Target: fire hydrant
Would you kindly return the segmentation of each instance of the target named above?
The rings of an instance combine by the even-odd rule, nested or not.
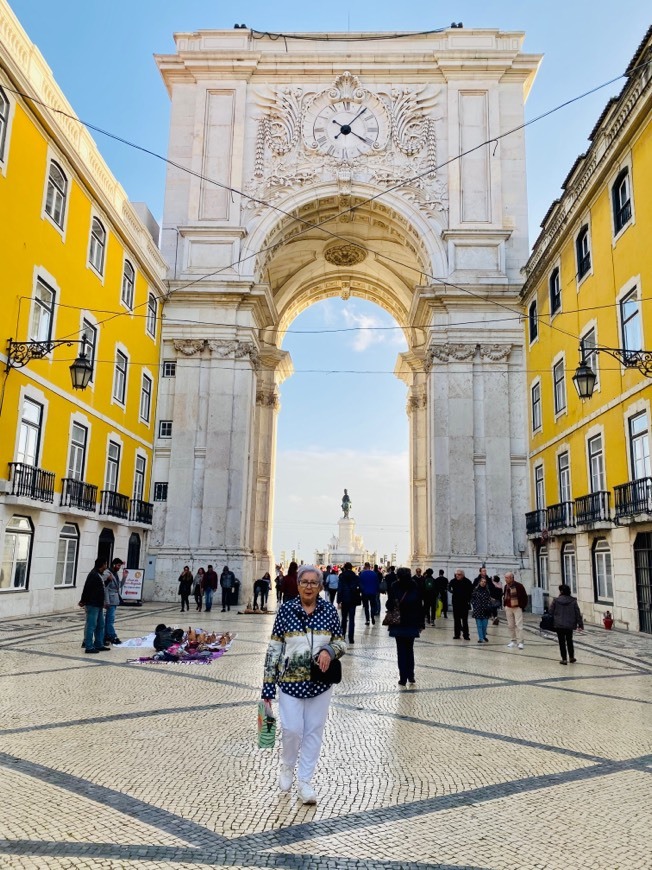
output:
[[[606,630],[611,630],[613,625],[614,621],[612,614],[608,610],[604,613],[603,620],[603,624]]]

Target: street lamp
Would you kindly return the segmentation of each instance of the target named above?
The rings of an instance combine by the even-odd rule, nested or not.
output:
[[[66,339],[58,340],[17,342],[8,339],[7,361],[5,371],[7,372],[12,368],[22,368],[33,359],[41,359],[51,352],[55,348],[61,346],[74,346],[78,342]],[[92,361],[87,357],[86,338],[82,337],[79,343],[81,346],[79,354],[73,363],[69,367],[73,390],[84,390],[89,384],[93,371]]]
[[[572,379],[575,385],[578,394],[581,399],[590,399],[593,393],[597,377],[595,373],[587,361],[585,353],[588,349],[592,355],[600,352],[607,353],[618,361],[626,368],[635,368],[642,373],[645,377],[652,378],[652,351],[646,350],[632,350],[621,348],[614,348],[599,346],[585,348],[580,345],[580,363]]]

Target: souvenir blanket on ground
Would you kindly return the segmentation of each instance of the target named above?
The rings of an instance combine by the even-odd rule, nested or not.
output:
[[[230,648],[236,634],[231,632],[219,633],[205,631],[191,628],[188,632],[184,633],[182,641],[173,644],[166,649],[158,652],[151,656],[128,660],[129,663],[142,664],[209,664],[224,655]]]

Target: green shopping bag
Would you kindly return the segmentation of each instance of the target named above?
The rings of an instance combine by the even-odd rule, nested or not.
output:
[[[437,619],[441,616],[443,609],[443,604],[440,598],[438,598],[436,604],[436,606],[435,615]]]
[[[258,715],[257,719],[258,739],[258,748],[270,749],[274,747],[276,735],[276,719],[273,714],[271,702],[260,700],[258,703]]]

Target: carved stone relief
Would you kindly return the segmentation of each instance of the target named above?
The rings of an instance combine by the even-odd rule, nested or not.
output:
[[[201,353],[205,348],[207,343],[205,339],[184,339],[180,340],[174,340],[173,345],[176,351],[186,356],[192,356]]]
[[[330,263],[337,266],[343,266],[348,267],[356,265],[364,261],[366,257],[366,251],[357,245],[349,244],[339,242],[331,246],[324,251],[324,258]]]
[[[278,391],[275,389],[267,390],[259,388],[256,394],[256,404],[259,405],[276,409],[280,408],[280,401]]]
[[[480,345],[480,354],[483,359],[487,359],[495,362],[504,360],[508,358],[512,349],[512,345],[496,344],[492,344],[490,345]]]

